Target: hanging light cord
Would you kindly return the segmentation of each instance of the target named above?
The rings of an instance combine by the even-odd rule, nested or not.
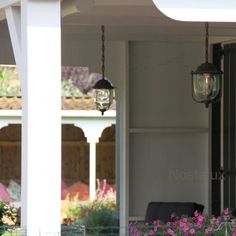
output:
[[[105,79],[105,27],[103,24],[101,27],[102,35],[101,40],[102,38],[102,59],[101,57],[102,61],[102,79]]]
[[[208,43],[209,35],[208,26],[208,22],[206,22],[205,25],[206,34],[205,37],[205,60],[207,64],[208,62]]]

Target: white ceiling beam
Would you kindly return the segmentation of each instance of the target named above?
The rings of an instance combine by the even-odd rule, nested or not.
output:
[[[153,6],[153,4],[152,0],[95,0],[95,6]]]
[[[77,12],[83,12],[87,11],[91,8],[94,7],[94,0],[66,0],[61,3],[61,16],[64,17],[68,15],[70,15]]]
[[[7,8],[5,7],[15,6],[20,4],[20,0],[0,0],[0,9]]]
[[[17,67],[20,74],[21,76],[21,11],[20,7],[14,6],[9,7],[5,8],[5,12],[7,20],[8,26],[12,44],[14,55]]]

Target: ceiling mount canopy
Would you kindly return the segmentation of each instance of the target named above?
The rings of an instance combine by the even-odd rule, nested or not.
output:
[[[177,0],[179,1],[173,0],[153,0],[154,3],[159,10],[164,14],[170,18],[180,21],[184,21],[207,22],[236,22],[236,0],[229,0],[225,1],[219,0]]]

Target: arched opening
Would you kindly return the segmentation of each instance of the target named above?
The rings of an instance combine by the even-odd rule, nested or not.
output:
[[[78,181],[88,184],[89,182],[89,145],[82,129],[73,125],[62,125],[62,179],[69,185],[73,184]]]
[[[115,183],[115,132],[115,125],[110,126],[104,129],[98,143],[97,142],[96,149],[96,159],[97,157],[96,166],[96,175],[97,179],[102,180],[106,180],[108,184],[110,184],[114,185]]]
[[[87,200],[89,195],[88,190],[89,192],[89,145],[82,129],[78,128],[73,125],[62,125],[62,198],[63,200],[68,192],[72,195],[72,198],[78,191],[80,200]],[[10,124],[0,130],[0,193],[1,191],[0,199],[8,201],[20,201],[21,168],[21,124]]]
[[[73,197],[77,196],[80,201],[88,200],[89,196],[89,145],[82,129],[73,125],[62,125],[62,197],[61,195],[63,201],[67,197],[73,198]]]

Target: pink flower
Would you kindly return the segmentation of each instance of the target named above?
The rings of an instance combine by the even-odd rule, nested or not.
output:
[[[171,217],[172,221],[174,217],[175,219],[175,215],[176,216],[174,212],[171,214]]]
[[[213,232],[213,228],[210,226],[207,228],[209,233],[212,232]]]
[[[186,223],[185,222],[181,222],[180,220],[179,225],[181,227],[186,227]]]
[[[171,222],[168,222],[166,223],[169,228],[171,226]]]
[[[229,209],[230,208],[225,208],[223,212],[224,215],[228,216],[230,214]]]
[[[190,234],[195,234],[195,232],[196,232],[194,228],[191,228],[189,231]]]
[[[203,223],[202,222],[198,222],[195,224],[199,227],[202,227]]]
[[[206,234],[211,233],[213,232],[213,228],[211,227],[209,227],[205,229],[205,232]]]
[[[167,232],[169,235],[174,236],[174,231],[172,229],[168,229]]]
[[[204,221],[204,217],[200,215],[197,217],[198,222],[203,222]]]
[[[153,230],[149,230],[148,234],[149,232],[149,235],[154,235],[154,231]]]
[[[155,225],[154,228],[154,232],[157,232],[158,228],[159,227]]]
[[[235,230],[232,234],[232,236],[236,236],[236,232]]]
[[[197,210],[194,212],[194,216],[197,217],[199,216],[199,214]]]
[[[189,229],[189,227],[188,226],[184,226],[183,231],[185,234]]]

